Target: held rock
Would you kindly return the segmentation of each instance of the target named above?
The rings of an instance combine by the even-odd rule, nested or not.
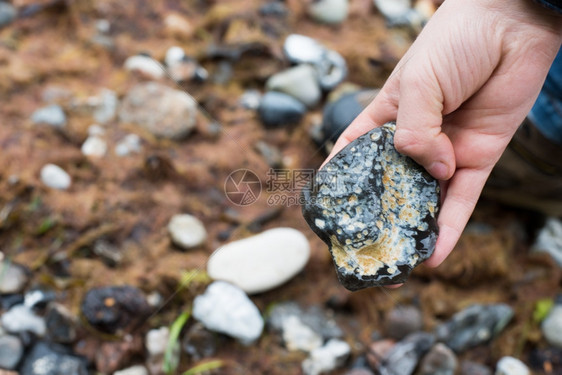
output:
[[[303,215],[314,232],[329,246],[337,271],[340,282],[351,291],[373,286],[389,285],[404,282],[413,268],[432,255],[438,235],[437,218],[439,207],[439,183],[411,159],[398,153],[394,147],[393,137],[396,123],[388,123],[358,138],[328,162],[304,191]]]

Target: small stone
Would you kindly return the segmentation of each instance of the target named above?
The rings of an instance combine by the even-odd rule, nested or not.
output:
[[[317,78],[315,69],[309,65],[303,64],[278,73],[270,77],[266,83],[266,90],[283,92],[297,99],[309,107],[313,107],[317,105],[321,97],[321,93]]]
[[[82,153],[86,156],[97,157],[97,158],[102,157],[106,154],[107,150],[107,145],[106,141],[102,138],[98,136],[89,136],[83,144],[81,148]]]
[[[168,68],[168,72],[174,81],[187,81],[193,79],[196,75],[197,70],[199,66],[196,61],[190,58],[186,55],[184,51],[181,47],[174,46],[169,48],[166,54],[165,61]]]
[[[66,126],[66,117],[63,110],[59,105],[54,104],[46,107],[41,108],[32,113],[31,120],[36,124],[43,124],[51,126],[55,128],[61,129]]]
[[[544,336],[548,343],[553,346],[562,349],[562,305],[558,304],[553,307],[546,318],[544,320],[541,325],[541,328]]]
[[[505,356],[500,359],[497,364],[495,375],[532,375],[529,369],[523,362],[518,359],[509,356]]]
[[[147,302],[143,293],[137,288],[130,286],[114,286],[110,287],[102,287],[89,290],[86,294],[82,302],[81,307],[82,314],[90,325],[99,330],[106,333],[114,333],[120,330],[134,329],[140,323],[150,314],[151,310]]]
[[[36,289],[32,289],[27,292],[24,297],[24,305],[30,309],[44,309],[48,304],[56,299],[56,294],[53,290]]]
[[[325,58],[320,64],[315,66],[315,69],[318,75],[318,81],[323,90],[331,90],[333,89],[344,80],[347,75],[347,64],[343,57],[337,52],[330,50],[326,50]]]
[[[395,345],[393,347],[384,358],[381,365],[378,368],[380,375],[394,375],[398,374],[403,375],[411,375],[417,366],[419,361],[430,349],[435,341],[435,337],[428,333],[421,332],[417,333],[413,333]]]
[[[87,365],[85,360],[68,353],[67,349],[61,346],[44,342],[37,342],[26,356],[20,371],[20,375],[60,375],[64,374],[81,375],[88,375]]]
[[[102,89],[100,94],[94,101],[94,106],[93,115],[96,122],[103,124],[105,124],[111,121],[115,118],[119,102],[117,95],[114,91],[107,89]]]
[[[105,34],[110,32],[111,27],[111,23],[106,19],[99,19],[95,21],[96,29],[99,33]]]
[[[67,308],[59,304],[54,303],[49,305],[45,318],[48,335],[51,341],[63,344],[69,344],[75,341],[77,336],[76,328],[77,320]]]
[[[17,11],[15,7],[11,4],[6,2],[0,2],[0,28],[4,27],[8,25],[14,21],[17,16]]]
[[[204,325],[207,329],[228,335],[239,340],[245,344],[250,344],[259,338],[263,330],[263,320],[258,309],[242,290],[231,284],[221,281],[215,281],[207,289],[204,294],[196,297],[193,303],[193,317]]]
[[[367,354],[367,361],[372,369],[376,369],[380,367],[384,360],[390,352],[395,345],[395,341],[387,339],[382,339],[384,340],[379,340],[372,343],[369,346]]]
[[[544,226],[540,231],[532,247],[532,251],[536,252],[549,254],[558,265],[562,268],[562,220],[554,217],[548,217]]]
[[[319,0],[317,1],[311,2],[308,8],[308,11],[312,18],[319,22],[330,24],[340,24],[347,18],[349,5],[347,0]]]
[[[337,339],[331,339],[323,346],[316,349],[311,352],[309,357],[302,364],[303,373],[306,375],[318,375],[322,373],[331,371],[343,365],[349,356],[352,348],[344,341]]]
[[[24,349],[23,345],[21,341],[18,337],[10,335],[0,335],[0,369],[4,369],[11,370],[15,369],[17,365],[23,357]]]
[[[245,108],[248,109],[255,110],[259,107],[261,99],[261,93],[257,90],[246,90],[242,95],[239,100],[240,105]]]
[[[149,375],[148,371],[144,366],[140,365],[136,365],[125,369],[114,372],[113,375]]]
[[[266,93],[263,97],[258,108],[258,114],[263,124],[268,128],[273,128],[288,125],[298,124],[306,112],[306,108],[304,104],[298,100],[284,93],[271,91]]]
[[[437,239],[437,214],[439,210],[439,183],[410,158],[397,152],[394,146],[395,123],[388,123],[357,138],[330,160],[303,191],[304,204],[302,209],[304,217],[311,228],[330,248],[340,282],[349,290],[356,290],[368,287],[401,283],[405,281],[413,268],[431,256]]]
[[[10,294],[17,293],[21,292],[24,288],[28,281],[28,276],[26,271],[24,267],[8,261],[0,261],[0,294]]]
[[[169,339],[169,328],[164,326],[157,329],[152,329],[147,333],[145,343],[147,351],[150,357],[154,357],[163,355],[166,349]]]
[[[124,336],[123,340],[119,341],[104,341],[96,348],[95,357],[95,366],[97,371],[104,374],[112,373],[131,363],[132,359],[144,355],[144,347],[142,337],[138,335],[133,336],[128,334]]]
[[[199,323],[195,323],[186,332],[182,340],[182,348],[184,352],[190,356],[193,361],[198,361],[204,358],[211,357],[216,353],[217,347],[217,339],[215,334],[205,329],[203,325]]]
[[[47,164],[41,169],[40,174],[41,179],[44,184],[49,187],[55,189],[61,190],[65,190],[69,188],[71,184],[71,179],[70,175],[57,165],[51,164]]]
[[[410,11],[412,4],[411,0],[374,0],[374,4],[378,9],[388,20],[392,22],[398,19],[405,18]]]
[[[437,327],[436,332],[439,341],[446,343],[446,345],[458,353],[470,348],[489,341],[500,333],[510,321],[514,314],[513,310],[510,306],[503,304],[497,304],[483,305],[475,304],[454,315],[451,320]]]
[[[260,6],[259,10],[260,14],[264,16],[283,17],[287,15],[289,11],[284,3],[277,1],[272,1]]]
[[[115,150],[115,154],[119,156],[126,156],[132,153],[139,153],[142,149],[141,140],[139,136],[135,134],[128,134],[116,145]]]
[[[181,64],[183,60],[187,57],[184,51],[181,47],[175,46],[171,46],[167,51],[165,57],[165,62],[168,67],[171,67],[178,64]]]
[[[454,375],[458,366],[458,362],[455,353],[445,345],[441,343],[436,343],[424,357],[421,362],[417,375]]]
[[[293,315],[288,317],[284,321],[282,329],[284,343],[288,350],[293,351],[301,350],[306,352],[310,352],[319,347],[322,346],[323,342],[322,337],[314,331],[308,326],[302,323],[301,319]]]
[[[142,55],[135,55],[127,58],[124,64],[124,68],[129,71],[138,72],[150,78],[158,80],[164,77],[165,73],[165,69],[159,62],[148,56]]]
[[[200,220],[193,216],[188,214],[179,214],[172,217],[167,228],[174,244],[186,250],[201,246],[205,241],[207,237],[207,233],[203,224]]]
[[[179,38],[189,38],[193,33],[193,27],[190,23],[188,19],[177,13],[171,13],[165,17],[164,22],[164,26],[166,33],[172,36]]]
[[[44,319],[31,311],[31,309],[24,305],[16,305],[2,315],[0,319],[3,328],[10,333],[16,333],[31,332],[40,337],[44,336],[46,332],[46,325]]]
[[[385,322],[384,324],[387,336],[394,339],[399,340],[410,334],[421,330],[423,325],[421,311],[417,308],[413,306],[405,306],[403,307],[398,307],[390,311],[386,316]]]
[[[182,139],[188,136],[196,125],[196,118],[197,104],[189,95],[182,91],[176,90],[155,82],[137,84],[130,90],[120,106],[119,117],[121,122],[137,124],[158,137],[173,139],[177,140]]]
[[[492,370],[490,369],[486,366],[475,362],[469,361],[464,361],[462,362],[461,363],[461,369],[460,371],[461,375],[492,375]]]
[[[207,272],[212,279],[227,281],[239,287],[247,293],[254,294],[270,290],[288,281],[303,269],[309,259],[310,251],[308,240],[300,231],[292,228],[277,228],[266,231],[254,236],[226,244],[215,251],[207,263]]]

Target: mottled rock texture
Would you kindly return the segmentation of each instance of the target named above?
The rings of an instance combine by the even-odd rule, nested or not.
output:
[[[334,260],[340,282],[351,291],[369,287],[401,283],[406,280],[411,270],[430,256],[433,252],[438,235],[437,218],[439,207],[439,183],[411,159],[397,152],[393,140],[395,123],[391,122],[373,130],[358,138],[330,160],[317,174],[312,182],[303,193],[304,197],[303,215],[312,229],[329,247]]]

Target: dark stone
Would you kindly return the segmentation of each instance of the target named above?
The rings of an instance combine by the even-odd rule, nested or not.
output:
[[[538,373],[548,368],[552,369],[552,374],[562,374],[562,349],[556,348],[537,348],[532,350],[529,356],[529,361],[530,367]]]
[[[301,120],[306,111],[306,106],[296,99],[286,94],[274,91],[270,91],[263,96],[258,109],[259,116],[265,127],[272,128],[285,125],[296,124]]]
[[[500,333],[512,318],[514,313],[512,308],[506,304],[483,305],[475,304],[461,311],[453,316],[451,320],[437,327],[436,332],[438,340],[444,342],[457,353],[489,341]]]
[[[401,283],[405,281],[413,268],[431,256],[435,247],[438,233],[437,218],[439,207],[439,183],[410,158],[397,152],[393,145],[394,123],[388,123],[359,137],[329,161],[303,192],[303,215],[310,227],[329,247],[334,260],[340,282],[349,290],[357,290],[368,287]]]
[[[11,370],[15,368],[21,359],[23,355],[24,349],[22,341],[18,337],[10,335],[0,335],[0,369],[6,369]]]
[[[70,354],[66,348],[57,345],[44,342],[37,342],[26,357],[21,368],[20,373],[22,375],[88,375],[86,361],[82,358]]]
[[[193,361],[198,361],[204,358],[210,357],[214,355],[217,349],[217,335],[205,329],[203,325],[199,323],[195,323],[186,332],[182,340],[182,348],[184,352],[190,356]]]
[[[63,305],[51,304],[49,307],[45,317],[45,323],[46,321],[48,335],[51,340],[58,343],[67,344],[74,342],[76,338],[76,319]]]
[[[118,329],[129,330],[136,328],[150,314],[151,309],[147,302],[143,293],[137,288],[130,286],[114,286],[112,287],[103,287],[93,289],[87,292],[81,305],[82,313],[90,325],[103,332],[110,333],[115,333]]]
[[[420,360],[430,349],[435,341],[435,337],[429,333],[421,332],[409,335],[403,340],[396,344],[386,355],[378,368],[380,375],[394,375],[398,374],[403,375],[412,375]]]
[[[420,310],[414,306],[402,306],[393,309],[386,314],[384,326],[387,336],[394,339],[399,340],[407,336],[407,335],[421,330],[423,325],[422,318],[422,314]]]
[[[23,295],[19,294],[10,294],[6,295],[0,295],[0,308],[3,310],[8,310],[12,307],[23,303],[24,299]]]

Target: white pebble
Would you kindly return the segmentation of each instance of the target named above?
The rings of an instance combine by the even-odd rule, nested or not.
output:
[[[531,373],[529,369],[523,362],[518,359],[509,356],[505,356],[500,359],[497,364],[495,375],[530,375]]]
[[[150,77],[154,79],[160,79],[164,77],[164,67],[157,61],[150,57],[141,55],[137,55],[127,58],[124,64],[124,68],[129,71],[137,71]]]
[[[40,177],[43,183],[47,186],[54,189],[65,190],[69,188],[71,184],[71,177],[63,169],[56,165],[52,164],[47,164],[41,169],[40,173]]]
[[[92,124],[88,129],[88,135],[91,136],[103,136],[105,133],[105,129],[101,126],[97,124]]]
[[[81,148],[82,153],[87,156],[98,157],[102,157],[106,154],[107,150],[107,144],[105,140],[98,136],[89,136],[83,144]]]
[[[165,58],[165,62],[168,67],[171,67],[182,62],[186,55],[184,51],[181,47],[176,46],[172,46],[167,50]]]
[[[125,369],[114,372],[113,375],[149,375],[147,370],[144,366],[140,365],[136,365]]]
[[[44,336],[46,332],[46,325],[44,319],[36,315],[31,309],[24,305],[16,305],[2,315],[0,319],[0,323],[5,330],[11,333],[20,333],[28,331],[34,333],[38,336]]]
[[[154,357],[164,354],[169,338],[169,328],[164,326],[158,329],[153,329],[148,332],[146,336],[146,348],[148,352],[149,356]]]
[[[140,136],[133,134],[129,134],[122,139],[115,147],[115,154],[119,156],[126,156],[133,152],[139,153],[142,149]]]
[[[322,337],[309,327],[302,322],[300,318],[294,315],[290,315],[283,321],[282,332],[284,343],[288,350],[293,351],[301,350],[306,352],[310,352],[321,346],[323,342]]]
[[[205,241],[207,237],[207,233],[203,224],[200,220],[193,216],[188,214],[180,214],[172,217],[168,225],[168,231],[174,244],[184,249],[190,249],[202,245]]]
[[[303,373],[306,375],[318,375],[322,373],[331,371],[344,364],[345,361],[349,355],[351,350],[350,346],[344,341],[336,339],[332,339],[323,346],[312,351],[309,358],[302,362]]]

